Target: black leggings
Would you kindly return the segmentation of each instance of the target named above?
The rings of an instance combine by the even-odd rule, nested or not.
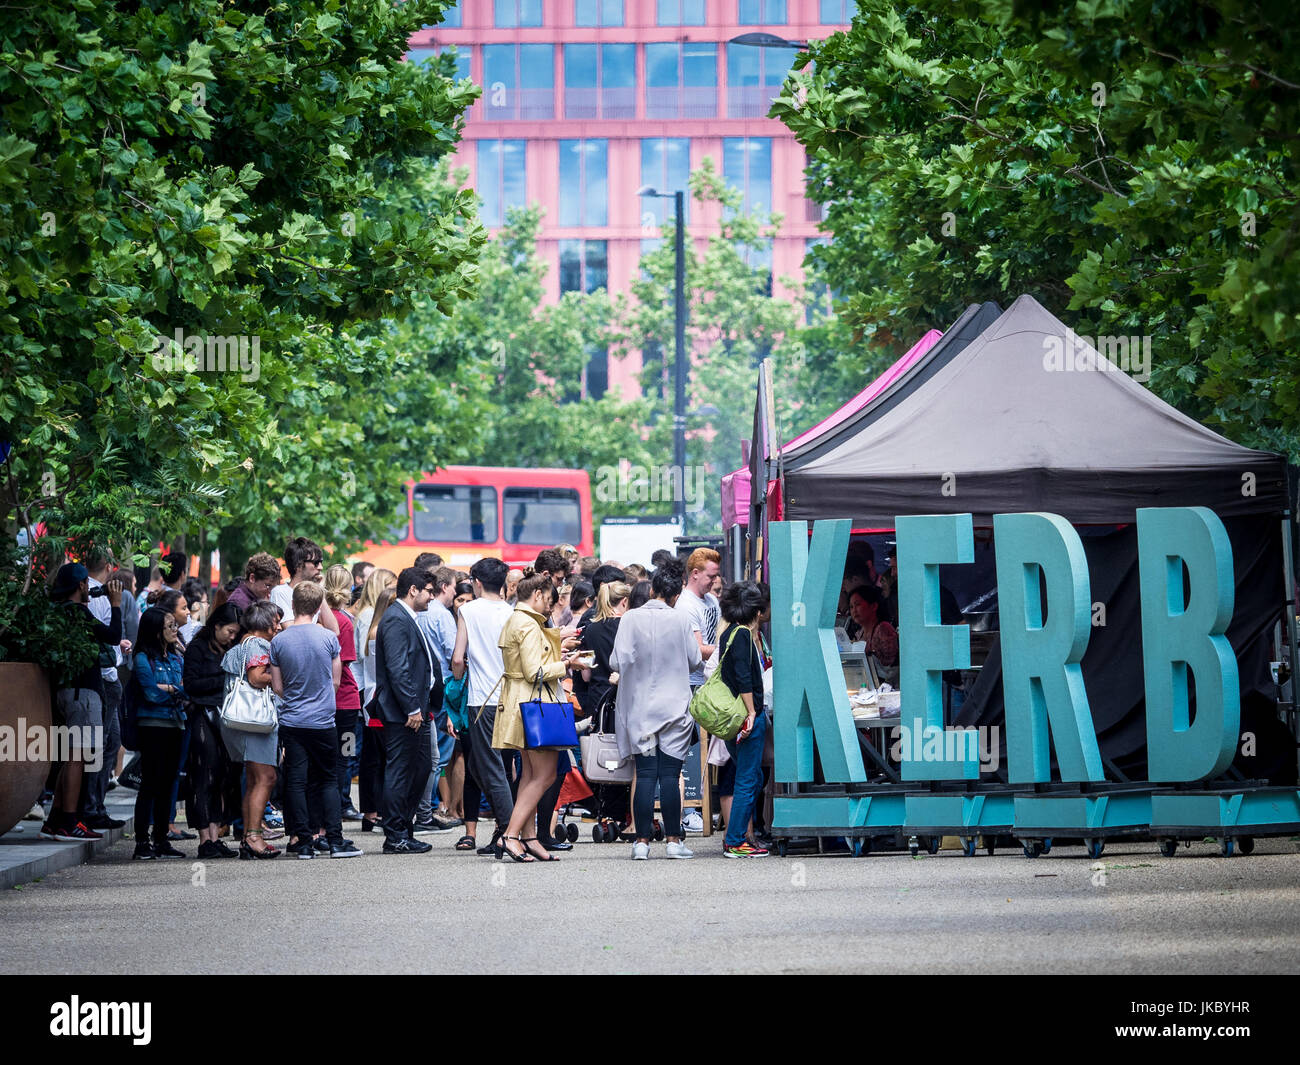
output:
[[[141,782],[137,795],[134,812],[136,845],[143,843],[149,839],[149,827],[152,819],[154,841],[162,845],[167,839],[172,791],[179,770],[181,747],[185,732],[183,728],[142,726],[138,728],[138,742],[141,759]]]
[[[191,704],[187,714],[194,723],[189,752],[189,776],[193,790],[192,797],[186,802],[186,819],[191,827],[206,828],[211,824],[229,823],[232,814],[225,809],[225,797],[228,792],[228,777],[232,770],[226,747],[210,715],[219,711]]]
[[[653,840],[653,818],[656,783],[658,786],[663,828],[666,836],[679,836],[681,832],[681,800],[679,784],[683,761],[666,755],[658,749],[655,754],[647,756],[636,755],[636,789],[634,799],[634,815],[637,839]]]
[[[563,782],[570,766],[568,751],[561,751],[557,760],[556,778],[539,800],[537,810],[537,834],[543,843],[553,842],[549,834],[551,822]]]

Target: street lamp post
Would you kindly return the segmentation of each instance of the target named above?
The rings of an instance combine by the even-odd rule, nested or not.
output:
[[[639,197],[674,198],[676,217],[675,248],[675,393],[673,424],[674,436],[674,468],[676,477],[674,492],[674,516],[681,530],[681,535],[686,535],[685,464],[686,386],[687,362],[685,338],[686,314],[685,293],[684,192],[662,193],[650,186],[642,186],[638,191]]]

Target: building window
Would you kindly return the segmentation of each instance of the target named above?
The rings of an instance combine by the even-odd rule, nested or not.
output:
[[[483,116],[489,120],[520,119],[527,120],[554,118],[554,59],[553,46],[549,44],[499,45],[483,45]]]
[[[497,28],[540,27],[542,23],[542,0],[495,0],[494,8],[495,20],[494,24]]]
[[[715,117],[717,112],[717,45],[710,43],[688,42],[683,44],[673,43],[654,43],[645,45],[646,65],[646,117],[652,119],[695,118]]]
[[[689,166],[690,156],[690,138],[651,138],[641,140],[641,184],[650,186],[660,193],[672,193],[680,190],[686,193],[684,200],[684,221],[689,222],[690,216]],[[643,229],[662,226],[675,212],[675,202],[670,198],[642,197],[640,218]]]
[[[471,55],[471,46],[456,46],[443,48],[411,48],[407,54],[407,60],[421,65],[430,66],[438,56],[445,52],[449,52],[454,55],[455,69],[455,78],[458,80],[470,77]]]
[[[608,348],[594,345],[587,348],[588,360],[583,370],[582,393],[584,399],[598,399],[603,397],[609,389],[609,355]]]
[[[508,210],[513,207],[523,207],[526,203],[526,142],[522,140],[479,140],[477,144],[477,191],[482,201],[481,220],[487,226],[497,227],[505,223]]]
[[[657,24],[661,26],[701,26],[705,24],[705,0],[657,0]]]
[[[819,318],[833,317],[834,312],[834,295],[826,283],[823,271],[813,257],[813,251],[816,247],[827,243],[826,238],[808,238],[805,243],[805,251],[804,270],[807,295],[807,304],[805,308],[805,324],[812,324]]]
[[[640,379],[643,397],[662,400],[668,395],[667,367],[665,363],[663,346],[656,340],[649,340],[642,349],[642,367]]]
[[[559,224],[563,226],[603,226],[607,224],[608,210],[607,168],[608,162],[608,143],[605,139],[559,140],[559,173],[560,201]]]
[[[825,25],[846,24],[851,22],[857,12],[857,6],[856,0],[820,0],[820,22]]]
[[[795,57],[791,50],[727,44],[727,117],[753,118],[766,116],[774,99],[778,96]]]
[[[770,214],[772,209],[771,138],[723,138],[723,173],[726,184],[742,193],[742,211]]]
[[[739,0],[739,23],[743,25],[776,24],[787,24],[787,7],[786,0]]]
[[[444,13],[443,20],[441,24],[444,28],[462,28],[463,22],[461,8],[461,0],[457,0],[455,4]]]
[[[620,27],[624,25],[623,0],[575,0],[575,26],[607,26]]]
[[[635,117],[635,44],[569,44],[564,46],[565,82],[565,118],[582,118],[631,119]]]
[[[608,286],[608,269],[607,240],[559,240],[560,288],[561,293],[573,291],[589,293]]]

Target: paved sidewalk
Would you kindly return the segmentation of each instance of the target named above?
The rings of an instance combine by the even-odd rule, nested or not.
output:
[[[80,843],[51,841],[40,837],[41,822],[23,821],[13,830],[0,836],[0,890],[6,890],[41,879],[56,871],[84,864],[120,840],[131,827],[136,791],[120,786],[107,794],[106,808],[110,816],[128,822],[124,829],[106,830],[101,841]]]

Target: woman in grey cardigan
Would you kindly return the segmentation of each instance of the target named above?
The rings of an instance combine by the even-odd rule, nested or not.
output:
[[[675,560],[660,567],[652,577],[653,600],[623,615],[610,657],[611,669],[619,674],[615,732],[621,758],[635,757],[636,781],[633,810],[636,835],[632,856],[636,861],[649,858],[656,782],[658,786],[667,841],[667,857],[685,860],[694,856],[680,838],[681,810],[679,778],[696,730],[688,711],[691,694],[689,675],[701,663],[700,648],[685,614],[672,609],[682,589],[683,570]]]

